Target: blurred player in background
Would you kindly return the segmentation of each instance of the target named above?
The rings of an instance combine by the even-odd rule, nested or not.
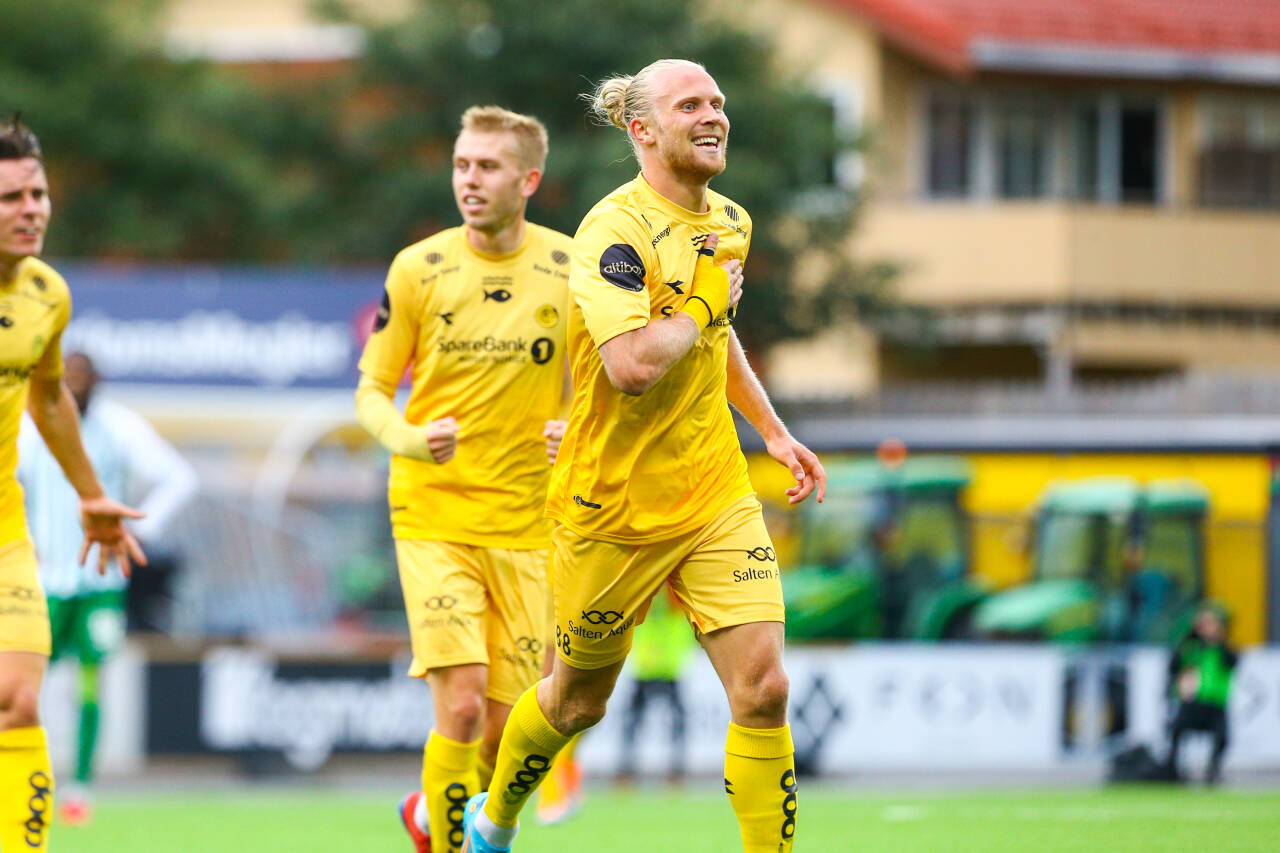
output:
[[[565,423],[557,420],[563,397],[569,237],[525,221],[525,211],[545,168],[547,133],[539,120],[490,106],[467,109],[453,155],[453,190],[464,223],[403,249],[391,266],[380,313],[361,360],[357,407],[359,420],[392,454],[388,500],[414,656],[410,674],[428,680],[436,721],[424,751],[422,789],[401,801],[401,819],[419,851],[455,852],[462,846],[462,813],[466,800],[489,781],[503,725],[513,703],[542,673],[547,650],[550,591],[546,572],[551,523],[542,516],[551,468]],[[413,385],[403,416],[394,405],[395,388],[410,365]]]
[[[29,418],[24,418],[19,436],[18,477],[25,493],[25,507],[39,568],[40,580],[48,599],[52,638],[51,661],[72,657],[79,663],[79,710],[75,785],[63,785],[58,814],[69,824],[85,823],[91,816],[90,786],[94,776],[94,756],[98,734],[100,664],[123,641],[125,630],[124,593],[128,580],[118,566],[99,574],[91,551],[87,567],[79,562],[79,542],[82,537],[76,493]],[[84,447],[108,495],[123,500],[132,486],[145,485],[149,488],[139,507],[147,516],[131,527],[141,543],[154,542],[198,487],[193,467],[138,414],[95,393],[99,377],[90,358],[81,352],[66,356],[64,380],[78,408]]]
[[[22,490],[15,476],[19,427],[24,406],[79,498],[78,510],[84,532],[79,557],[83,560],[91,544],[98,544],[98,569],[117,561],[126,575],[132,562],[146,562],[138,544],[121,520],[142,517],[141,513],[108,498],[81,443],[76,403],[64,385],[60,338],[71,314],[71,299],[65,280],[39,259],[51,212],[48,184],[37,137],[16,119],[7,127],[0,127],[0,514],[0,851],[42,851],[47,849],[47,828],[53,805],[53,778],[48,756],[46,736],[38,718],[39,693],[51,646],[48,608],[38,580],[34,550],[26,528]]]
[[[1237,652],[1227,643],[1227,620],[1224,611],[1212,604],[1200,606],[1190,630],[1171,653],[1168,671],[1171,699],[1177,704],[1170,727],[1170,745],[1165,767],[1171,778],[1180,779],[1179,756],[1181,741],[1189,731],[1209,732],[1213,739],[1211,756],[1205,774],[1206,785],[1220,782],[1222,760],[1229,741],[1227,708],[1233,676],[1238,660]]]
[[[522,807],[569,738],[600,721],[631,643],[631,631],[660,587],[669,581],[725,686],[732,715],[726,746],[725,780],[747,852],[789,852],[797,818],[793,745],[786,722],[788,683],[782,663],[784,609],[778,566],[736,435],[730,404],[764,436],[767,451],[794,474],[791,502],[825,491],[825,475],[815,455],[793,438],[777,417],[730,326],[729,309],[738,303],[753,222],[733,201],[708,189],[708,182],[724,169],[728,129],[723,93],[700,64],[662,59],[633,76],[605,80],[593,96],[596,113],[627,132],[642,172],[590,210],[574,237],[569,340],[574,399],[548,498],[547,513],[555,520],[553,570],[557,656],[552,675],[519,697],[504,731],[491,786],[467,804],[467,853],[509,851]],[[654,849],[683,850],[674,826],[671,842]]]
[[[686,725],[686,710],[680,691],[679,679],[696,645],[673,591],[667,586],[654,597],[643,624],[635,629],[633,644],[628,660],[634,679],[631,696],[624,708],[620,765],[617,771],[617,779],[623,783],[634,781],[636,774],[636,746],[639,733],[647,709],[660,700],[667,704],[671,713],[670,741],[671,749],[668,782],[682,779],[685,771]]]

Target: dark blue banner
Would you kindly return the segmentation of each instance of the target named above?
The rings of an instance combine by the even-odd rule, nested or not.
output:
[[[74,299],[74,314],[63,340],[64,353],[79,349],[92,355],[102,375],[115,382],[291,387],[353,387],[357,379],[356,365],[382,295],[384,270],[328,270],[182,266],[94,265],[53,262],[68,281]]]

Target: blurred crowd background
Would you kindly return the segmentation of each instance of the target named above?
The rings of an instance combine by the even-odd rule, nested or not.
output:
[[[354,422],[355,364],[377,307],[384,269],[399,248],[457,221],[449,180],[452,138],[466,106],[491,102],[543,118],[552,138],[547,172],[529,219],[571,233],[590,204],[635,173],[623,138],[590,125],[580,96],[598,79],[670,55],[703,61],[727,95],[730,167],[714,186],[748,208],[756,225],[737,331],[796,436],[823,454],[833,480],[827,504],[791,511],[780,500],[789,476],[742,433],[784,570],[792,640],[829,650],[860,641],[915,641],[881,650],[898,673],[920,672],[921,717],[990,718],[991,737],[955,760],[1000,761],[1000,716],[1043,698],[1044,760],[1160,733],[1163,653],[1212,601],[1237,648],[1275,643],[1280,627],[1280,4],[1266,0],[610,0],[51,0],[0,3],[0,110],[19,111],[44,142],[55,212],[46,255],[71,283],[76,309],[63,349],[88,352],[105,381],[99,393],[137,410],[196,467],[200,492],[148,548],[157,557],[129,591],[132,661],[147,672],[152,719],[189,708],[177,725],[133,725],[132,757],[151,752],[283,746],[299,767],[321,763],[333,748],[410,748],[427,702],[401,674],[408,644],[385,502],[386,456]],[[306,714],[308,679],[388,677],[381,701],[406,710],[375,735],[295,737],[289,714]],[[851,714],[817,657],[801,658],[795,681],[810,769],[848,770],[820,752]],[[1238,680],[1237,716],[1257,731],[1262,766],[1280,767],[1280,660],[1263,648]],[[1034,641],[988,679],[978,658],[992,641]],[[256,722],[226,710],[262,684]],[[974,671],[978,689],[949,678]]]

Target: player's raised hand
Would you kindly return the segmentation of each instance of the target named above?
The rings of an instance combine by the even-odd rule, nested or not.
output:
[[[544,426],[543,436],[546,440],[546,451],[550,464],[554,464],[568,423],[562,420],[548,420]]]
[[[731,318],[735,312],[736,307],[743,294],[744,275],[742,262],[735,258],[725,262],[720,265],[728,273],[730,286],[728,306]]]
[[[453,458],[456,452],[459,426],[456,420],[452,416],[430,421],[426,425],[428,448],[434,461],[438,464],[444,464]]]
[[[827,476],[822,465],[815,454],[789,434],[785,434],[780,437],[766,442],[766,447],[771,456],[790,470],[796,481],[796,485],[786,490],[789,504],[794,504],[802,501],[817,488],[817,502],[822,502],[825,498]]]
[[[107,566],[112,562],[118,563],[124,575],[129,578],[133,564],[146,565],[147,560],[137,540],[123,525],[123,519],[139,519],[145,517],[144,513],[104,496],[80,500],[80,518],[85,535],[78,561],[83,565],[93,544],[99,545],[98,568],[99,574],[105,574]]]

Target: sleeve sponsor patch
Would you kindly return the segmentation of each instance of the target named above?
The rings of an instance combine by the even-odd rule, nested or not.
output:
[[[390,319],[391,311],[391,306],[389,294],[384,288],[383,298],[374,322],[373,330],[374,334],[384,329]]]
[[[630,245],[620,243],[609,246],[603,253],[600,260],[600,273],[603,278],[618,287],[630,292],[639,292],[645,289],[644,279],[646,272],[643,262],[635,249]]]

